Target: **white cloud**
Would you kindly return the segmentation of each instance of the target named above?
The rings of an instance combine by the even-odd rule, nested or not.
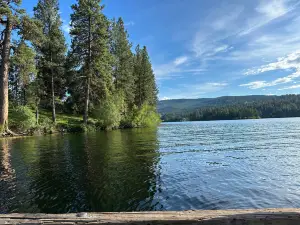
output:
[[[258,89],[266,87],[275,86],[281,84],[289,83],[293,81],[293,79],[300,77],[300,71],[298,71],[294,73],[285,77],[275,79],[275,80],[269,82],[265,81],[256,81],[244,84],[239,85],[239,86],[251,88],[249,89]]]
[[[159,65],[154,65],[154,73],[156,77],[156,79],[161,80],[168,79],[180,76],[187,73],[194,74],[198,74],[203,72],[206,71],[206,68],[200,66],[192,67],[192,68],[187,65],[190,59],[186,56],[181,56],[176,58],[172,61],[168,63]]]
[[[164,97],[160,98],[160,100],[169,100],[171,99],[167,97]]]
[[[258,68],[253,68],[248,70],[243,74],[248,75],[254,75],[265,72],[269,71],[280,70],[297,69],[295,70],[300,71],[300,50],[297,51],[292,53],[284,57],[279,58],[278,57],[277,62],[270,63],[266,65],[264,65]]]
[[[293,85],[291,86],[278,89],[279,90],[284,90],[295,89],[300,88],[300,85]]]
[[[267,1],[262,1],[256,9],[256,11],[262,14],[266,15],[266,17],[271,18],[276,18],[285,14],[288,10],[287,4],[286,6],[287,1],[281,0],[269,0]]]
[[[216,70],[224,67],[224,73],[228,73],[227,69],[236,67],[240,71],[246,67],[251,69],[245,70],[244,75],[254,75],[269,71],[282,70],[290,71],[289,75],[283,77],[270,79],[258,79],[249,83],[243,82],[240,86],[252,89],[257,89],[284,84],[292,83],[300,77],[300,67],[297,60],[300,62],[300,16],[296,15],[296,9],[300,3],[298,0],[258,0],[256,1],[234,1],[238,4],[226,4],[215,7],[208,11],[206,17],[201,19],[194,32],[190,37],[188,44],[189,52],[167,63],[155,67],[155,73],[159,79],[168,79],[180,76],[184,76],[184,73],[193,73],[192,71],[202,73],[209,70]],[[226,88],[227,83],[208,83],[201,84],[187,87],[183,91],[187,91],[196,97],[211,90],[216,91]],[[179,94],[175,94],[171,96],[184,96]],[[265,64],[259,67],[253,67],[253,66]],[[240,74],[235,77],[240,80]],[[214,60],[213,67],[211,65],[212,60]],[[238,71],[233,71],[233,73],[238,73]]]
[[[70,33],[71,27],[71,22],[70,21],[68,22],[65,20],[61,21],[63,22],[62,29],[64,32],[69,33]]]
[[[131,21],[124,23],[125,26],[134,26],[135,24],[135,22]]]
[[[294,4],[293,5],[293,1],[289,0],[262,0],[259,5],[255,8],[256,13],[257,12],[256,16],[252,17],[250,17],[247,21],[248,26],[244,30],[239,33],[239,35],[246,35],[266,25],[274,20],[284,16],[289,12],[295,9],[299,2]]]
[[[186,56],[183,56],[179,57],[174,60],[174,64],[177,66],[182,64],[186,62],[188,59],[188,57]]]
[[[62,26],[63,31],[66,31],[64,32],[69,33],[71,28],[70,25],[66,24]]]

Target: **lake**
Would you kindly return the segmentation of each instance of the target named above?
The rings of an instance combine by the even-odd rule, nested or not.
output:
[[[224,121],[164,123],[156,129],[132,129],[93,133],[56,135],[0,140],[0,213],[13,212],[28,212],[61,213],[84,211],[126,211],[159,210],[215,209],[300,207],[300,118],[286,118],[284,119],[271,119]]]

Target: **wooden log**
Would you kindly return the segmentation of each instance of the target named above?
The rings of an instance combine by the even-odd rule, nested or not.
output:
[[[184,224],[217,225],[232,225],[263,225],[267,224],[286,225],[296,225],[300,224],[300,209],[291,208],[291,209],[286,208],[284,209],[262,209],[240,210],[207,210],[185,211],[163,211],[143,212],[97,213],[86,213],[54,214],[23,214],[19,213],[7,214],[0,214],[0,224],[45,224],[49,225],[60,224],[111,224],[151,225]]]

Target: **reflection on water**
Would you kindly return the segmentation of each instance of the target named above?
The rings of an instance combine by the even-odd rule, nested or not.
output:
[[[11,147],[12,165],[16,172],[15,189],[6,207],[2,206],[2,211],[21,212],[45,212],[50,213],[85,211],[118,211],[151,210],[158,206],[154,199],[155,194],[159,188],[156,183],[159,178],[159,172],[157,166],[158,160],[158,153],[157,130],[136,129],[132,130],[93,133],[88,135],[79,134],[60,136],[35,137],[22,139],[8,140]],[[7,154],[1,154],[2,161],[7,161],[1,171],[6,170],[9,161],[7,151],[7,139],[2,145],[2,152]],[[1,192],[9,184],[5,181],[1,181]]]
[[[216,209],[245,208],[300,207],[300,118],[276,119],[204,122],[170,123],[163,124],[157,129],[135,129],[83,134],[56,135],[18,139],[0,140],[0,212],[31,212],[60,213],[84,211],[124,211],[159,210]]]

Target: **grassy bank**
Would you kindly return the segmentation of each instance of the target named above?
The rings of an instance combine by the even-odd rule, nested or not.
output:
[[[17,107],[12,107],[9,112],[9,128],[18,135],[32,135],[51,134],[60,132],[64,133],[85,132],[89,131],[106,130],[140,127],[146,127],[157,126],[160,122],[159,116],[153,109],[146,106],[132,111],[134,112],[115,121],[112,116],[113,112],[99,113],[100,114],[95,113],[93,117],[90,117],[87,124],[83,124],[83,119],[81,115],[76,115],[61,113],[56,113],[56,122],[52,123],[52,112],[45,110],[39,111],[38,116],[38,120],[34,110],[25,106],[19,106]]]

